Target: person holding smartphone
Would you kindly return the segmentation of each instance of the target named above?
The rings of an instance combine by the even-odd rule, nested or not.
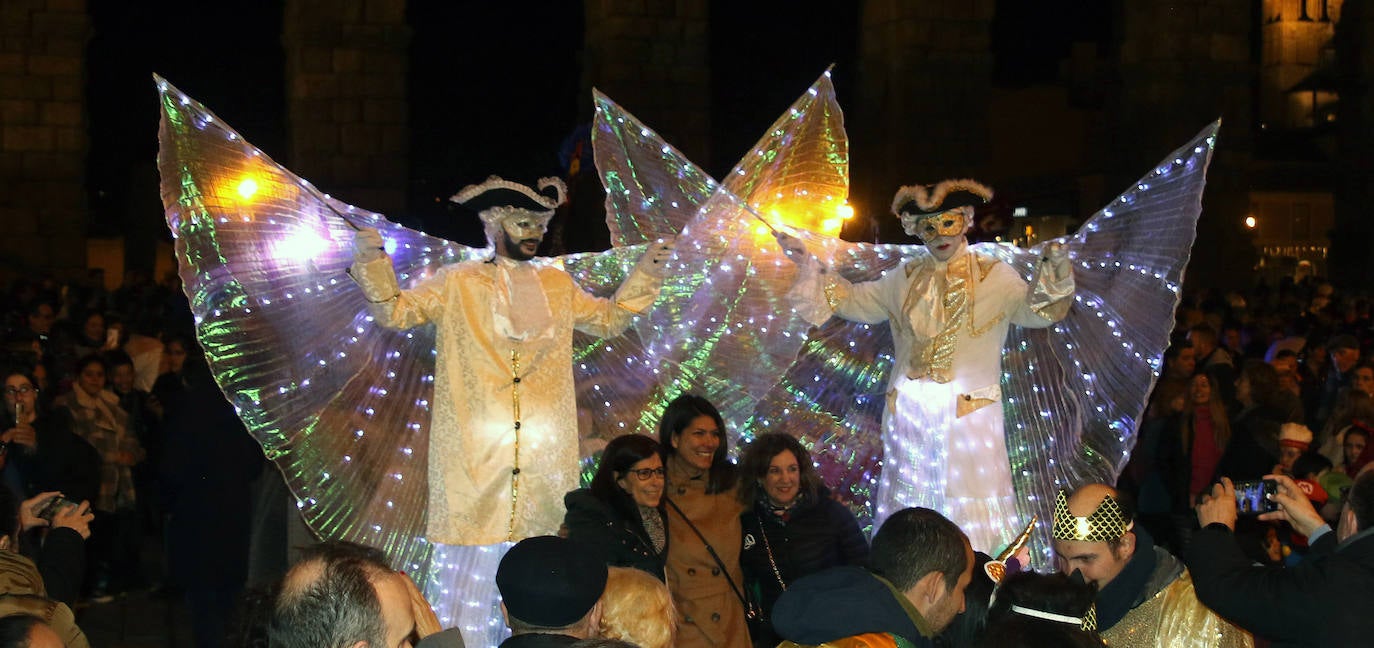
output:
[[[1311,551],[1302,563],[1282,569],[1253,565],[1241,550],[1233,532],[1237,518],[1235,486],[1225,477],[1198,503],[1197,514],[1202,530],[1196,534],[1185,555],[1199,601],[1239,626],[1279,645],[1366,645],[1374,634],[1374,616],[1367,614],[1374,602],[1374,542],[1374,471],[1363,471],[1356,479],[1344,501],[1335,530],[1318,513],[1299,484],[1286,475],[1267,475],[1277,486],[1269,498],[1278,505],[1277,510],[1261,514],[1259,520],[1287,521],[1297,533],[1307,536]]]

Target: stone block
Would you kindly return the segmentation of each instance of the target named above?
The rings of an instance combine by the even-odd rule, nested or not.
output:
[[[81,179],[84,169],[84,161],[81,156],[67,154],[30,152],[19,156],[22,161],[22,174],[24,178],[44,180]]]
[[[409,128],[403,123],[391,123],[378,126],[379,139],[378,146],[379,153],[398,156],[405,156],[409,151]]]
[[[28,75],[0,74],[0,100],[9,99],[43,100],[52,98],[52,79]]]
[[[1238,36],[1227,34],[1213,34],[1210,40],[1209,54],[1212,61],[1232,63],[1245,63],[1248,59],[1248,44],[1246,39]]]
[[[64,126],[62,127],[54,127],[54,149],[63,152],[80,152],[85,150],[87,145],[87,140],[85,130],[79,127],[72,127]]]
[[[362,101],[362,121],[377,124],[403,124],[407,122],[408,103],[402,99],[370,98]]]
[[[26,55],[19,52],[4,52],[0,54],[0,74],[6,75],[17,74],[23,74],[26,70]]]
[[[0,101],[0,124],[17,126],[22,125],[35,125],[38,121],[37,102],[23,99],[5,99]]]
[[[10,125],[6,124],[0,130],[0,150],[7,152],[27,152],[31,151],[44,152],[50,152],[54,150],[56,138],[53,129],[39,126],[32,126]]]
[[[84,83],[81,74],[73,74],[69,75],[51,76],[51,99],[61,101],[81,101],[84,96]]]
[[[0,222],[5,223],[5,236],[0,238],[12,239],[17,236],[31,235],[37,231],[37,220],[33,210],[12,206],[0,206]],[[12,187],[4,187],[4,189],[12,189]]]
[[[338,126],[330,122],[311,119],[298,119],[293,114],[292,135],[295,150],[302,152],[314,152],[335,153],[340,150]]]
[[[609,15],[636,16],[641,16],[645,14],[645,0],[608,0],[603,3],[604,11]]]
[[[356,122],[362,119],[362,114],[361,102],[355,99],[339,99],[329,103],[329,112],[334,122],[342,124]]]
[[[31,17],[32,36],[43,38],[63,38],[83,41],[90,36],[90,22],[85,13],[51,12],[34,12]]]
[[[364,123],[354,123],[339,126],[340,136],[340,151],[346,155],[370,155],[378,152],[380,143],[380,132],[377,126]]]
[[[29,57],[27,66],[30,73],[40,75],[75,75],[80,73],[82,68],[82,61],[78,57],[57,56],[42,54],[34,54]]]
[[[296,48],[294,59],[300,67],[298,71],[314,75],[330,73],[334,71],[334,50],[324,45],[313,44],[301,46]]]
[[[378,74],[404,76],[406,72],[408,62],[406,54],[400,51],[372,48],[361,51],[361,71],[366,74]]]
[[[404,24],[406,17],[406,0],[365,0],[365,6],[364,17],[367,22],[386,24]]]
[[[361,185],[371,182],[370,169],[366,157],[347,155],[334,157],[331,161],[330,178],[339,185]]]
[[[363,70],[364,51],[354,48],[341,47],[332,50],[332,65],[331,70],[336,73],[356,73]]]
[[[307,99],[336,99],[339,95],[339,79],[333,75],[323,74],[301,74],[292,79],[290,92],[291,96]]]
[[[43,4],[46,5],[46,10],[54,12],[64,12],[85,14],[87,8],[87,4],[86,0],[44,0]]]
[[[354,83],[351,89],[356,95],[366,98],[384,98],[405,97],[405,74],[372,74],[353,79]]]
[[[62,126],[78,126],[82,124],[83,112],[82,103],[70,101],[49,101],[38,105],[41,116],[40,123],[47,125]]]
[[[369,159],[368,164],[370,171],[371,185],[394,189],[406,186],[408,179],[408,169],[404,158],[392,156],[375,156]]]
[[[84,58],[86,50],[86,41],[82,39],[54,38],[36,40],[30,51],[44,53],[48,55],[74,57],[80,59]]]

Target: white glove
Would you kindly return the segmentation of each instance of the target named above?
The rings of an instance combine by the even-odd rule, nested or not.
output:
[[[796,237],[779,230],[775,230],[774,234],[785,255],[789,259],[794,263],[801,267],[809,265],[812,257],[804,242],[800,239]]]
[[[667,263],[672,255],[675,248],[675,240],[659,240],[650,244],[639,260],[637,269],[652,277],[661,279],[665,273]]]
[[[353,242],[355,262],[365,263],[384,256],[384,241],[378,230],[371,228],[362,228],[355,231]]]
[[[1047,266],[1043,270],[1049,272],[1049,279],[1053,282],[1058,283],[1070,278],[1072,274],[1072,268],[1067,249],[1061,243],[1051,243],[1045,251],[1045,255],[1041,262]]]

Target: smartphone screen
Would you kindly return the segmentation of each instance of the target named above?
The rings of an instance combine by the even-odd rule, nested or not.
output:
[[[1268,497],[1277,491],[1277,484],[1273,480],[1240,481],[1234,484],[1238,513],[1242,515],[1257,515],[1278,510],[1278,504]]]

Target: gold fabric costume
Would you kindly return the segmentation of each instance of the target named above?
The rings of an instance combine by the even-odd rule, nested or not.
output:
[[[631,273],[612,300],[589,296],[560,268],[500,258],[449,265],[409,290],[400,291],[389,258],[354,264],[350,272],[368,298],[377,324],[401,330],[432,322],[436,327],[436,358],[427,473],[429,492],[425,535],[430,542],[463,545],[486,545],[557,532],[563,517],[562,495],[578,487],[579,444],[571,358],[573,329],[605,338],[620,333],[657,298],[660,281],[643,273]]]
[[[1252,648],[1253,640],[1250,634],[1232,625],[1201,604],[1196,597],[1190,575],[1185,569],[1178,577],[1141,604],[1132,609],[1116,624],[1100,633],[1108,646],[1117,648]]]
[[[852,284],[832,272],[819,272],[814,263],[804,266],[789,296],[798,313],[817,326],[832,315],[864,323],[890,322],[895,350],[883,422],[884,466],[876,496],[877,523],[901,507],[922,506],[943,512],[966,532],[976,550],[993,551],[1004,541],[1000,534],[1007,525],[1019,526],[1003,426],[1000,355],[1010,326],[1046,328],[1067,315],[1074,289],[1073,275],[1056,282],[1048,271],[1039,272],[1029,287],[1016,271],[985,250],[966,248],[942,263],[926,252],[874,281]]]

